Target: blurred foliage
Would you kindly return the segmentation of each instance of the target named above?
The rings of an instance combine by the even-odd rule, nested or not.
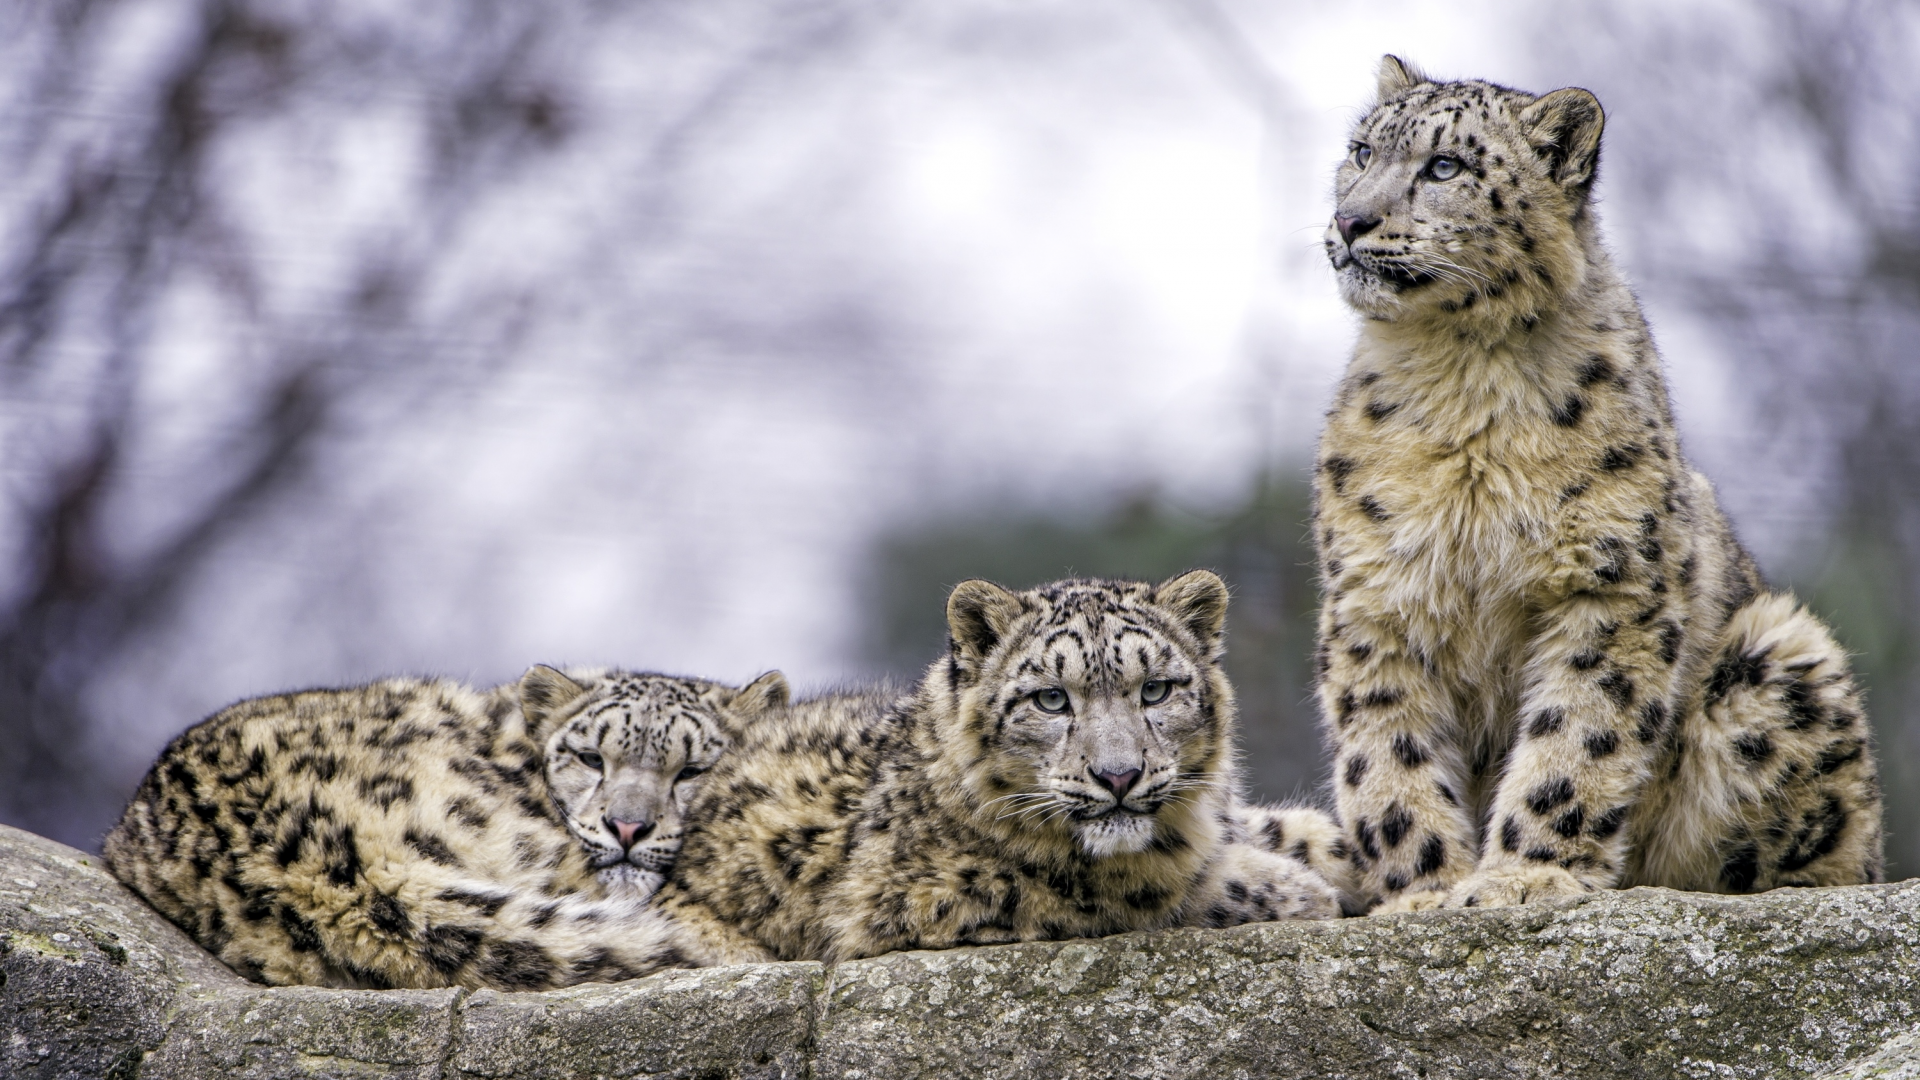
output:
[[[1913,876],[1920,864],[1920,748],[1911,719],[1916,688],[1913,679],[1920,629],[1901,588],[1889,586],[1902,581],[1908,556],[1888,533],[1884,520],[1856,517],[1837,528],[1824,546],[1825,562],[1792,583],[1801,599],[1833,625],[1837,637],[1852,654],[1858,678],[1866,692],[1867,712],[1875,728],[1885,800],[1888,880]]]
[[[977,514],[923,522],[886,533],[874,545],[868,580],[865,655],[870,664],[900,678],[913,679],[945,646],[944,601],[954,583],[979,576],[1018,589],[1069,576],[1162,580],[1191,568],[1208,567],[1222,574],[1231,590],[1227,665],[1240,705],[1245,770],[1251,793],[1266,800],[1305,796],[1323,771],[1309,669],[1316,599],[1306,477],[1292,469],[1262,473],[1240,504],[1214,514],[1190,513],[1157,494],[1137,494],[1103,515],[990,507]]]

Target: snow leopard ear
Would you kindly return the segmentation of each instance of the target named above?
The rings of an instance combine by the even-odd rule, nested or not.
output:
[[[1229,593],[1224,580],[1210,570],[1196,569],[1168,580],[1155,588],[1152,595],[1153,602],[1166,610],[1184,625],[1208,651],[1210,658],[1217,658],[1223,651]]]
[[[1007,632],[1023,607],[1017,595],[997,584],[981,579],[971,579],[958,584],[950,594],[947,606],[947,617],[949,632],[949,650],[953,658],[968,666],[980,663]]]
[[[1432,81],[1424,72],[1410,63],[1392,54],[1386,54],[1380,61],[1377,77],[1377,93],[1381,101],[1388,101],[1423,83]]]
[[[545,665],[535,665],[522,676],[519,685],[521,707],[530,731],[539,732],[564,707],[588,692],[588,688],[555,669]]]
[[[1581,88],[1563,88],[1540,97],[1520,113],[1520,123],[1532,147],[1547,163],[1554,180],[1575,195],[1584,197],[1597,177],[1604,113],[1596,96]]]
[[[789,683],[780,671],[774,670],[764,674],[744,688],[731,692],[721,712],[723,719],[735,732],[756,721],[769,712],[787,707],[791,702],[791,691]]]

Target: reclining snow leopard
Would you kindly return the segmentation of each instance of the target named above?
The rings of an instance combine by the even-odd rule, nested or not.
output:
[[[162,753],[104,847],[110,870],[201,944],[245,976],[265,983],[374,988],[448,986],[535,989],[617,979],[680,960],[651,933],[645,902],[672,864],[700,777],[759,715],[787,702],[787,684],[776,671],[739,690],[700,680],[602,670],[564,672],[535,666],[516,684],[481,692],[445,679],[392,678],[354,689],[310,691],[242,701],[181,734]]]

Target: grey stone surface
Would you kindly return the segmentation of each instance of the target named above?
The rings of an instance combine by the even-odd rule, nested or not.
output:
[[[1920,1080],[1920,882],[1730,898],[1643,889],[1521,908],[1120,936],[1107,939],[898,954],[840,965],[780,964],[666,973],[625,983],[534,994],[262,988],[232,975],[130,895],[85,854],[0,826],[0,1077],[12,1078],[506,1078],[1091,1077],[1722,1077]]]
[[[824,966],[812,962],[668,972],[626,984],[596,985],[542,993],[476,992],[464,1003],[448,1075],[493,1080],[564,1080],[575,1077],[749,1077],[755,1080],[782,1080],[807,1076],[807,1056],[815,999],[824,982]]]
[[[460,991],[450,989],[379,991],[248,986],[223,993],[191,996],[181,1001],[169,1019],[166,1041],[148,1054],[139,1075],[144,1077],[256,1080],[381,1077],[396,1080],[425,1080],[442,1076]]]
[[[1854,1060],[1836,1069],[1821,1073],[1818,1080],[1920,1080],[1920,1029],[1905,1032],[1888,1040],[1867,1057]]]

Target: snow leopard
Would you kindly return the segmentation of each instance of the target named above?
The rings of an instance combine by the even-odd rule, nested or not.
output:
[[[1359,893],[1377,911],[1503,905],[1637,884],[1731,893],[1882,880],[1881,802],[1871,736],[1847,656],[1825,624],[1787,593],[1770,589],[1720,509],[1712,485],[1682,457],[1661,367],[1641,306],[1602,245],[1593,204],[1605,114],[1593,93],[1573,87],[1538,96],[1482,81],[1437,81],[1391,55],[1380,64],[1377,104],[1358,120],[1335,180],[1336,207],[1324,241],[1344,299],[1362,318],[1359,341],[1328,416],[1316,461],[1314,527],[1322,586],[1316,658],[1319,704],[1333,753],[1335,795]]]
[[[363,988],[464,986],[522,991],[617,979],[680,962],[651,926],[645,903],[671,867],[700,778],[754,719],[788,701],[785,677],[773,671],[741,690],[701,680],[603,669],[566,671],[535,665],[516,683],[482,691],[447,679],[400,677],[348,689],[307,691],[242,701],[185,731],[163,751],[105,844],[106,863],[117,877],[229,966],[257,982]]]
[[[861,690],[804,701],[751,727],[711,774],[692,810],[693,825],[656,907],[682,930],[677,947],[698,964],[867,957],[887,951],[1091,936],[1170,926],[1224,926],[1283,918],[1325,918],[1340,913],[1336,890],[1295,853],[1232,839],[1257,823],[1239,816],[1233,799],[1235,698],[1222,669],[1227,590],[1219,576],[1202,569],[1159,583],[1071,578],[1019,593],[980,579],[958,584],[947,601],[948,648],[911,691]]]

